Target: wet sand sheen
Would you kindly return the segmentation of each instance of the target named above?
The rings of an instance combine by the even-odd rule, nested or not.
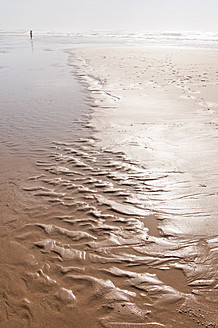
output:
[[[111,53],[110,49],[98,50],[93,58],[92,50],[81,50],[75,54],[83,58],[82,64],[89,60],[89,66],[81,67],[73,58],[73,64],[78,67],[77,76],[91,75],[90,87],[92,91],[91,104],[97,106],[92,115],[92,123],[84,121],[77,122],[81,129],[76,137],[59,140],[57,132],[56,140],[47,144],[45,152],[38,159],[34,168],[30,165],[30,169],[18,179],[18,194],[15,184],[2,199],[2,206],[7,223],[5,231],[1,239],[1,287],[2,293],[0,307],[0,327],[123,327],[200,327],[217,327],[217,237],[208,230],[208,234],[200,235],[184,231],[182,234],[175,230],[163,229],[172,213],[165,205],[163,197],[172,197],[170,190],[177,184],[182,184],[178,177],[180,173],[171,169],[157,170],[154,160],[131,157],[127,148],[134,154],[133,147],[139,147],[139,143],[133,144],[133,140],[124,141],[134,130],[127,130],[127,125],[110,125],[105,119],[112,115],[111,122],[117,123],[115,110],[111,109],[119,96],[113,92],[112,106],[99,91],[98,79],[102,81],[99,70],[93,70],[93,65]],[[113,55],[103,68],[120,60],[120,52],[113,51]],[[9,173],[10,179],[4,179],[10,182],[17,180]],[[131,70],[131,62],[123,65]],[[117,139],[121,140],[120,144],[113,146]],[[106,90],[107,95],[115,90]],[[188,182],[183,181],[185,190]],[[13,209],[6,203],[13,203]],[[5,181],[1,188],[5,190]]]
[[[141,48],[137,49],[127,48],[113,48],[101,49],[100,48],[73,51],[72,65],[77,66],[76,75],[87,85],[90,92],[91,102],[98,109],[94,111],[91,123],[100,139],[99,146],[124,152],[131,159],[137,160],[147,168],[146,174],[151,176],[151,192],[146,196],[152,205],[156,202],[158,210],[162,217],[169,218],[173,217],[180,231],[185,229],[179,219],[186,220],[190,224],[190,216],[197,219],[199,230],[193,233],[201,234],[201,228],[200,220],[204,221],[209,211],[210,219],[217,228],[217,207],[213,205],[216,195],[217,180],[216,176],[217,168],[217,110],[218,106],[217,93],[216,51],[188,50],[179,50]],[[208,233],[213,235],[214,231],[210,223],[206,230],[212,228]],[[154,196],[154,189],[160,193]],[[155,174],[158,178],[156,184]]]

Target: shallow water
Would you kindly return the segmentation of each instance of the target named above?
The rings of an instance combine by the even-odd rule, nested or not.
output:
[[[147,205],[147,195],[160,195],[159,184],[166,176],[153,174],[139,163],[128,159],[123,153],[99,149],[96,145],[95,134],[88,123],[89,108],[85,101],[86,94],[71,73],[71,68],[67,66],[67,56],[58,45],[35,43],[24,40],[15,46],[7,43],[1,55],[3,65],[1,107],[1,151],[5,158],[1,160],[1,189],[2,227],[0,247],[1,277],[0,327],[188,327],[217,327],[217,236],[163,236],[159,221],[161,217]]]
[[[1,141],[9,146],[20,155],[24,152],[28,152],[28,157],[31,150],[32,154],[38,149],[45,149],[50,142],[54,140],[57,135],[57,130],[59,140],[70,138],[77,133],[75,120],[79,120],[82,114],[87,113],[87,107],[84,103],[84,95],[81,91],[81,88],[70,73],[71,69],[67,64],[67,55],[59,45],[42,42],[38,40],[29,41],[26,37],[9,37],[1,41],[1,73],[0,77],[1,89],[1,119],[0,123],[1,135]]]

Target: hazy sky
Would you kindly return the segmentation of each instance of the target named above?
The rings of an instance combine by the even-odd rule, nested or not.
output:
[[[0,29],[22,29],[65,30],[80,31],[103,30],[155,31],[160,30],[183,31],[187,30],[198,31],[218,31],[218,0],[0,0]]]

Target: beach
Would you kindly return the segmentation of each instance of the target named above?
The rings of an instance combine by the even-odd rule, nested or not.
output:
[[[152,180],[156,180],[154,175],[165,177],[163,185],[175,184],[169,191],[168,187],[166,200],[164,204],[164,191],[157,208],[162,216],[172,215],[171,210],[168,206],[176,198],[174,212],[177,217],[182,213],[184,223],[184,216],[188,216],[188,226],[190,226],[189,216],[197,217],[198,226],[201,230],[200,223],[201,216],[204,224],[209,205],[213,223],[207,230],[208,234],[213,234],[217,216],[217,209],[214,205],[214,197],[216,197],[217,181],[217,165],[216,161],[217,151],[217,112],[218,108],[217,89],[217,51],[200,50],[140,48],[122,48],[92,49],[73,51],[74,55],[78,58],[78,69],[76,73],[81,80],[89,86],[91,106],[95,109],[90,123],[96,132],[100,147],[124,153],[129,159],[137,161],[147,169],[146,173],[152,175]],[[185,197],[184,205],[178,201]],[[200,235],[202,230],[193,232]],[[156,183],[161,187],[161,180]],[[206,229],[202,228],[203,235]],[[204,208],[199,207],[200,202]]]
[[[2,154],[0,163],[1,177],[1,245],[0,258],[1,274],[0,327],[46,327],[105,328],[196,327],[217,327],[218,278],[217,197],[217,135],[218,89],[217,50],[187,48],[122,45],[69,45],[42,45],[34,41],[34,66],[29,53],[25,76],[31,71],[30,80],[36,79],[29,90],[28,82],[10,96],[10,83],[2,97],[0,149]],[[35,64],[36,58],[41,58],[39,63]],[[10,80],[9,73],[4,74]]]

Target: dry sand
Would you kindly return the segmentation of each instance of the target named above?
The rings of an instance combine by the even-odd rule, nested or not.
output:
[[[81,137],[71,141],[54,141],[33,168],[33,159],[27,161],[23,158],[13,157],[5,151],[5,160],[1,162],[1,219],[2,225],[0,258],[1,276],[0,327],[42,327],[105,328],[196,327],[217,327],[217,304],[218,300],[217,269],[218,257],[216,188],[217,124],[217,51],[127,48],[99,48],[95,49],[79,49],[71,52],[70,64],[75,66],[76,74],[88,89],[87,98],[93,109],[90,123],[81,123]]]

